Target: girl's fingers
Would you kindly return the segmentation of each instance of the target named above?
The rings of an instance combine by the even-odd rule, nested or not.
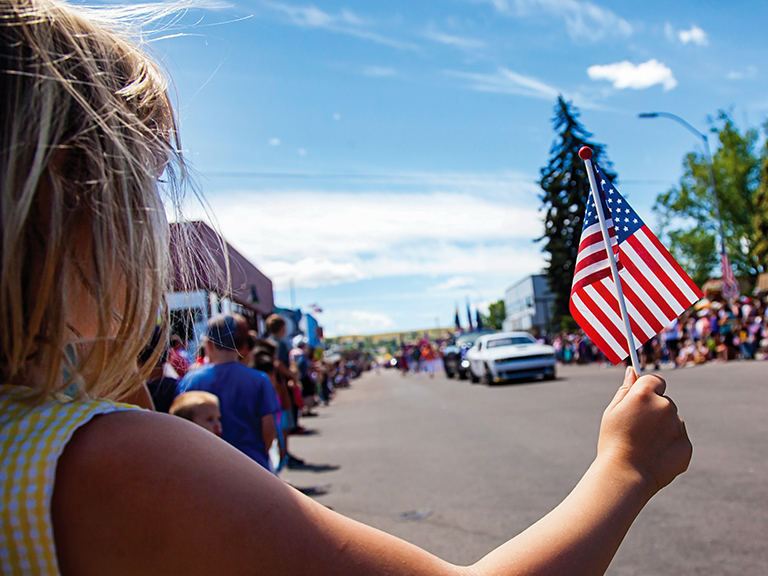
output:
[[[619,404],[627,394],[637,379],[637,375],[631,366],[626,369],[624,380],[614,397],[609,406],[609,410]]]

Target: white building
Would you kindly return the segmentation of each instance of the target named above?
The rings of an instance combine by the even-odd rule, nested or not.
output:
[[[546,331],[552,318],[554,306],[554,294],[550,291],[546,277],[542,274],[529,276],[512,285],[506,290],[505,299],[506,318],[502,326],[506,331],[521,330],[528,331],[536,334],[540,331]]]

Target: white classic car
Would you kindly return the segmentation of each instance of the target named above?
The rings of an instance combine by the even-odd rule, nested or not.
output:
[[[482,379],[485,383],[490,384],[512,379],[536,377],[540,375],[549,380],[556,378],[556,368],[555,349],[551,346],[538,343],[534,337],[526,332],[505,332],[481,336],[467,353],[466,358],[469,362],[469,375],[474,384]]]

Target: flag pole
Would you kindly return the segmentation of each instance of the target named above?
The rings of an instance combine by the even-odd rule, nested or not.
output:
[[[591,191],[596,208],[604,242],[616,291],[618,301],[623,322],[632,364],[635,374],[639,377],[641,373],[636,349],[622,289],[621,282],[609,237],[603,207],[599,195],[593,167],[591,159],[593,154],[592,149],[584,145],[579,151],[579,155],[585,163],[589,180]]]

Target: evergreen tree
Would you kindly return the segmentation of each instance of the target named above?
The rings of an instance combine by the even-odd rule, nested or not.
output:
[[[605,175],[615,183],[616,175],[610,171],[611,164],[606,158],[603,146],[589,141],[593,134],[586,131],[578,120],[579,114],[573,104],[559,96],[553,121],[558,137],[551,147],[549,164],[541,170],[540,185],[543,191],[541,198],[545,212],[545,234],[537,240],[544,241],[543,251],[549,253],[546,272],[550,288],[555,295],[553,325],[559,325],[570,317],[569,306],[570,293],[587,200],[590,190],[585,165],[577,153],[582,146],[589,146],[593,151],[593,161],[599,164]]]

